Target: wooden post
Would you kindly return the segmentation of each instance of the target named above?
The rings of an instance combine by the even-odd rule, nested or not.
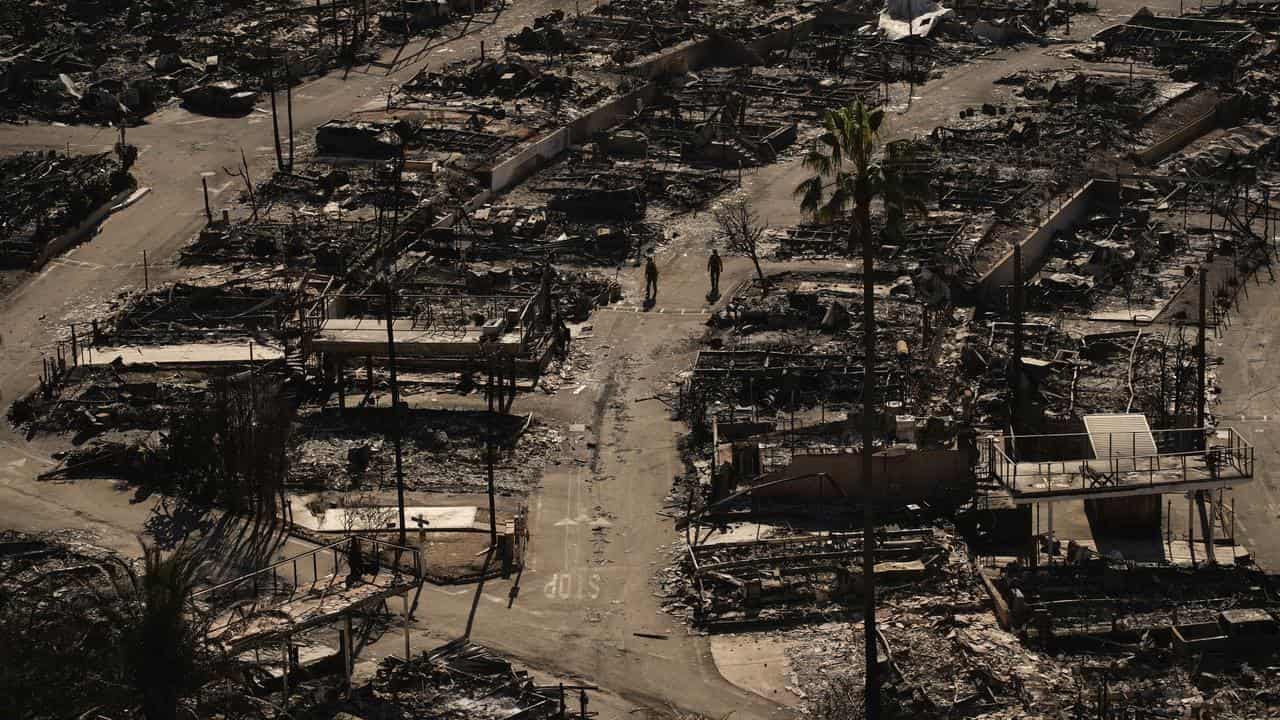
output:
[[[1206,513],[1208,520],[1205,528],[1207,535],[1205,539],[1206,547],[1207,562],[1212,565],[1217,565],[1214,544],[1214,539],[1215,535],[1214,530],[1215,508],[1211,491],[1205,491],[1201,490],[1201,500],[1202,506],[1207,503]]]
[[[1264,207],[1263,211],[1264,223],[1264,249],[1271,253],[1273,248],[1272,243],[1270,219],[1271,211],[1270,186],[1264,187]]]
[[[273,142],[277,165],[277,170],[283,172],[285,168],[279,134],[279,128],[277,108],[275,70],[273,61],[269,71],[270,74],[268,80],[270,94],[271,114],[273,133]]]
[[[206,215],[206,222],[212,222],[212,216],[209,198],[208,186],[207,181],[207,177],[202,176],[201,180],[202,182],[204,203]]]
[[[1048,503],[1048,555],[1050,567],[1055,564],[1054,541],[1055,543],[1053,524],[1053,510],[1054,504],[1052,501]]]
[[[339,355],[334,360],[337,371],[337,378],[339,405],[340,412],[345,409],[345,358]]]
[[[1196,567],[1196,562],[1194,550],[1194,545],[1195,539],[1194,530],[1193,493],[1187,492],[1188,504],[1188,549],[1190,556],[1192,567]]]
[[[404,640],[404,651],[406,661],[411,660],[410,629],[410,606],[409,593],[406,591],[402,597],[404,612],[403,620]]]
[[[494,471],[495,457],[494,441],[493,437],[494,431],[493,427],[494,419],[490,414],[486,445],[487,485],[487,492],[488,498],[491,552],[497,549],[498,541],[496,529],[495,488],[495,475]]]
[[[147,255],[147,251],[145,249],[142,251],[144,268],[144,291],[149,291],[149,271]]]
[[[352,644],[353,640],[352,621],[350,613],[344,613],[343,617],[344,623],[343,633],[344,637],[343,648],[343,675],[346,687],[344,693],[346,698],[350,699],[351,693],[351,686],[353,665]]]
[[[289,642],[287,636],[282,642],[282,691],[281,708],[287,711],[289,700],[289,679],[290,663]]]

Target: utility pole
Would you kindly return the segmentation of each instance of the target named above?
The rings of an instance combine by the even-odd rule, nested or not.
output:
[[[273,141],[278,170],[283,172],[285,168],[279,134],[279,128],[277,116],[277,106],[275,72],[273,57],[273,53],[269,51],[269,56],[272,60],[269,64],[268,73],[268,82],[270,93],[271,110],[273,131]]]
[[[292,80],[289,68],[287,53],[284,57],[284,69],[286,88],[286,100],[289,148],[288,153],[288,168],[291,173],[294,165],[294,131],[292,105]]]
[[[485,554],[485,560],[468,615],[463,637],[469,639],[472,631],[480,597],[482,593],[494,555],[497,550],[496,515],[495,507],[494,452],[493,444],[496,418],[493,405],[496,393],[502,392],[501,383],[494,383],[497,370],[497,355],[490,357],[488,376],[489,414],[486,441],[487,478],[490,524],[490,544]]]
[[[874,306],[874,279],[875,243],[871,236],[862,237],[863,245],[863,330],[864,372],[862,398],[862,445],[863,515],[862,550],[865,685],[865,720],[879,720],[878,634],[876,628],[875,567],[875,523],[873,474],[874,470],[874,442],[876,434],[875,389],[876,332]]]
[[[394,320],[393,306],[395,299],[393,288],[394,271],[392,250],[395,246],[395,236],[398,229],[398,213],[400,198],[400,183],[404,159],[402,150],[398,161],[395,166],[394,190],[395,194],[393,221],[386,253],[385,306],[385,316],[387,332],[388,354],[392,404],[392,427],[399,526],[399,545],[406,548],[405,496],[402,460],[402,423],[393,326]]]
[[[1022,412],[1023,408],[1022,387],[1023,327],[1023,273],[1021,244],[1015,244],[1013,257],[1014,265],[1014,280],[1010,299],[1014,325],[1011,352],[1012,356],[1009,362],[1008,378],[1012,395],[1011,425],[1016,433],[1021,429]]]
[[[486,445],[488,502],[489,506],[491,551],[497,548],[498,542],[496,527],[495,488],[495,453],[494,440],[496,419],[491,413],[490,424]]]
[[[1206,368],[1206,304],[1207,268],[1201,266],[1199,270],[1199,309],[1197,343],[1197,386],[1196,449],[1204,450],[1205,444],[1204,428],[1206,420],[1205,396],[1206,392],[1205,382]]]

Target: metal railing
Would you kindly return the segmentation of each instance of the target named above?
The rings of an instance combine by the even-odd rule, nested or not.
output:
[[[979,463],[986,467],[989,474],[1012,492],[1034,492],[1047,494],[1074,494],[1120,488],[1153,487],[1159,484],[1212,481],[1233,478],[1252,478],[1255,467],[1254,448],[1240,433],[1231,428],[1220,428],[1211,436],[1202,428],[1152,431],[1156,453],[1139,453],[1141,433],[1086,433],[1018,436],[1018,451],[1006,452],[1002,444],[1010,438],[988,437],[980,450]],[[1041,442],[1060,448],[1074,442],[1093,448],[1106,447],[1112,453],[1101,457],[1066,459],[1035,459]],[[1181,448],[1192,437],[1203,440],[1204,448],[1159,452],[1162,447]],[[1171,480],[1165,473],[1177,473]]]
[[[352,535],[302,553],[275,562],[253,571],[191,593],[188,603],[208,605],[215,613],[221,608],[231,608],[231,615],[226,626],[299,598],[326,598],[351,585],[351,579],[376,578],[388,568],[391,572],[387,588],[412,586],[422,583],[423,571],[420,550],[401,546],[374,537]],[[351,562],[354,557],[360,558],[355,568]]]
[[[409,295],[397,295],[395,319],[412,321],[414,328],[461,332],[474,327],[473,315],[479,314],[488,319],[506,320],[508,309],[519,309],[518,318],[509,329],[519,331],[522,344],[529,328],[536,320],[538,294],[516,293],[500,295],[474,295],[461,292],[457,294]],[[385,315],[385,294],[341,294],[322,297],[305,312],[303,319],[304,332],[312,334],[320,330],[328,319],[369,317],[382,321]],[[340,302],[343,308],[335,314],[331,314],[330,302]]]

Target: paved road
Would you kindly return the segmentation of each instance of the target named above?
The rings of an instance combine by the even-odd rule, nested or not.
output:
[[[488,585],[473,637],[533,665],[586,678],[634,703],[674,705],[718,717],[765,718],[786,713],[767,700],[728,685],[715,671],[705,639],[689,635],[660,612],[649,583],[664,562],[674,534],[669,520],[658,514],[673,477],[682,470],[676,444],[682,430],[661,403],[647,398],[691,358],[702,329],[705,233],[687,233],[661,255],[662,295],[653,313],[602,311],[594,317],[592,381],[586,390],[536,401],[539,413],[563,424],[584,423],[589,431],[567,437],[561,463],[549,468],[533,507],[533,548],[516,607],[506,610],[508,581]],[[269,118],[259,113],[241,120],[206,120],[172,108],[129,135],[143,150],[139,163],[142,184],[155,189],[144,201],[107,221],[98,237],[48,268],[1,307],[0,389],[8,399],[30,387],[51,327],[79,309],[141,281],[140,254],[144,248],[158,261],[170,256],[203,222],[198,178],[211,172],[218,193],[235,192],[219,170],[237,160],[240,146],[252,157],[256,174],[264,177],[270,165]],[[9,435],[0,438],[0,526],[36,529],[83,524],[100,531],[106,543],[130,551],[147,510],[105,484],[46,485],[31,480],[42,453]],[[1046,48],[1025,47],[952,72],[916,91],[918,98],[892,122],[895,135],[927,130],[950,116],[956,108],[1000,98],[991,80],[1019,69],[1061,67],[1070,63]],[[384,69],[370,66],[345,78],[335,74],[306,85],[295,96],[295,123],[306,129],[380,97],[389,79]],[[455,59],[522,26],[532,17],[566,1],[542,0],[516,5],[490,26],[415,56],[390,77],[399,79],[417,70],[426,57]],[[472,594],[463,588],[429,588],[414,633],[419,640],[454,637],[463,626]],[[746,187],[772,224],[785,224],[796,218],[790,190],[802,175],[795,163],[782,163],[753,174]],[[0,148],[73,145],[73,149],[108,148],[114,133],[86,128],[0,128]],[[751,274],[747,262],[729,257],[722,283],[727,288]],[[1135,0],[1103,0],[1104,14],[1113,19],[1138,9]],[[1280,381],[1264,361],[1246,387],[1261,388]],[[1259,319],[1278,300],[1273,287],[1255,291]],[[397,653],[400,640],[388,635],[374,652]],[[1274,406],[1276,396],[1263,394],[1250,401],[1254,410]],[[633,292],[642,285],[635,268],[622,278]],[[1249,532],[1260,532],[1261,515],[1244,515]],[[1077,37],[1103,22],[1077,24]],[[637,632],[668,636],[663,640],[638,637]],[[1252,328],[1244,319],[1232,331]],[[1237,342],[1259,342],[1257,334]]]
[[[1239,312],[1231,316],[1230,324],[1219,339],[1207,339],[1209,355],[1218,354],[1223,358],[1223,365],[1210,369],[1222,391],[1222,403],[1214,411],[1221,426],[1235,427],[1255,446],[1257,472],[1253,482],[1236,487],[1232,493],[1235,502],[1238,542],[1248,547],[1262,565],[1273,571],[1280,567],[1280,363],[1274,354],[1277,335],[1276,319],[1280,314],[1280,292],[1275,284],[1249,285],[1247,297],[1242,298]]]

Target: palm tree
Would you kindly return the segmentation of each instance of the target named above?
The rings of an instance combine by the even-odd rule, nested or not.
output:
[[[877,156],[878,136],[885,116],[883,109],[869,109],[860,99],[846,107],[828,112],[824,119],[824,132],[803,159],[803,166],[816,174],[801,183],[794,190],[802,211],[824,224],[852,215],[848,238],[848,251],[851,256],[861,246],[863,261],[863,320],[864,374],[862,394],[862,437],[864,615],[866,671],[865,685],[866,719],[873,720],[879,717],[879,681],[876,673],[877,635],[875,620],[874,542],[875,520],[872,499],[873,450],[876,432],[874,372],[875,364],[874,264],[877,245],[871,226],[871,204],[877,196],[885,202],[887,220],[885,234],[892,236],[900,232],[900,224],[905,208],[921,205],[921,193],[908,188],[892,163],[884,163]]]
[[[127,584],[117,584],[118,593],[133,600],[134,610],[125,621],[124,657],[133,685],[141,697],[143,714],[146,720],[177,720],[179,698],[197,685],[198,652],[198,633],[186,616],[187,600],[206,564],[204,552],[196,545],[185,543],[166,555],[160,548],[143,544],[143,572],[139,575],[131,564],[124,563]]]

